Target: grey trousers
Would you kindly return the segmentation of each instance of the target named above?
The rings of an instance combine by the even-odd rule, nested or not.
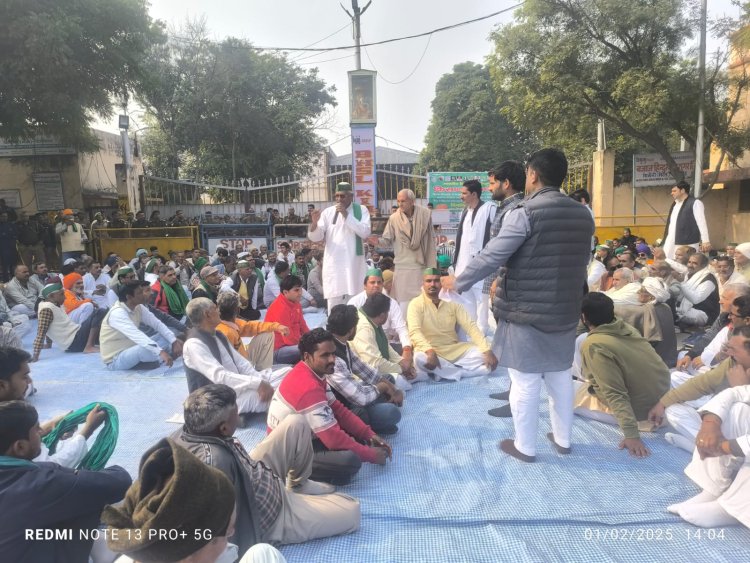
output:
[[[276,474],[286,480],[288,487],[283,489],[282,500],[282,509],[277,519],[265,535],[262,541],[284,544],[300,543],[315,539],[353,532],[359,529],[361,516],[359,501],[349,496],[338,493],[323,495],[307,495],[294,492],[290,488],[303,483],[311,475],[314,456],[310,426],[303,415],[294,414],[288,416],[260,443],[250,453],[250,457],[257,461],[261,461]]]

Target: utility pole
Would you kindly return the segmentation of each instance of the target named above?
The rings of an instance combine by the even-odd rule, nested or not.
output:
[[[700,90],[699,97],[698,130],[697,130],[695,151],[695,169],[693,195],[696,199],[699,197],[702,185],[703,177],[704,123],[704,97],[706,78],[705,66],[706,52],[707,1],[708,0],[702,0],[701,7],[699,59],[699,86]]]
[[[371,0],[361,9],[359,7],[358,0],[352,0],[352,13],[348,9],[341,4],[340,5],[345,12],[349,15],[353,23],[353,35],[355,42],[355,62],[356,70],[361,70],[361,54],[360,45],[361,37],[360,16],[368,9],[372,2]]]

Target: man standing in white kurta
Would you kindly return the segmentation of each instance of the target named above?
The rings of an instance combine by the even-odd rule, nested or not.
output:
[[[486,245],[490,237],[490,230],[497,207],[493,202],[486,202],[481,199],[482,193],[482,187],[480,182],[474,179],[464,182],[461,191],[461,200],[466,206],[459,222],[454,259],[455,276],[459,276]],[[462,301],[471,318],[476,320],[477,325],[483,335],[487,333],[489,326],[489,297],[482,293],[484,280],[480,280],[463,293],[466,301]]]
[[[662,245],[667,259],[674,259],[675,249],[679,246],[689,246],[698,251],[707,252],[711,250],[708,229],[705,217],[705,210],[702,201],[689,195],[690,188],[686,181],[681,181],[671,188],[671,195],[674,201],[670,209],[665,228]]]
[[[371,232],[370,216],[367,208],[353,202],[353,195],[351,185],[345,182],[337,184],[335,196],[336,205],[324,210],[312,210],[308,238],[314,242],[325,241],[325,249],[326,259],[323,264],[322,274],[324,295],[328,304],[328,312],[337,304],[346,304],[348,300],[359,292],[367,270],[364,251],[364,242]]]

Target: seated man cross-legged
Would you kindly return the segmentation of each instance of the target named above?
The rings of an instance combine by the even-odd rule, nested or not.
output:
[[[279,332],[275,332],[274,357],[275,362],[285,364],[294,364],[300,360],[300,352],[298,346],[301,336],[309,332],[309,329],[304,318],[300,302],[302,298],[302,281],[298,277],[289,275],[281,280],[280,287],[281,292],[269,306],[265,318],[266,322],[275,322],[289,328],[289,333],[285,335]]]
[[[288,328],[278,323],[245,320],[239,316],[241,303],[239,294],[232,292],[226,291],[219,294],[217,301],[221,321],[216,329],[223,334],[238,353],[252,364],[259,370],[268,368],[272,366],[275,339],[273,334],[277,332],[287,337],[290,332]],[[244,338],[251,338],[250,343],[246,346],[243,341]]]
[[[726,389],[718,394],[700,409],[701,425],[695,441],[696,447],[691,461],[685,469],[685,474],[703,490],[697,495],[681,503],[669,506],[667,510],[696,526],[708,528],[731,526],[740,524],[750,528],[750,455],[750,384]]]
[[[390,446],[336,398],[326,381],[326,377],[334,372],[336,360],[335,338],[331,333],[321,328],[316,328],[301,337],[299,347],[302,359],[284,379],[274,395],[270,405],[267,421],[269,432],[273,433],[289,415],[303,414],[314,436],[313,445],[314,452],[312,479],[346,485],[360,469],[362,461],[384,465],[392,454]]]
[[[717,394],[728,388],[750,385],[750,326],[744,325],[733,330],[726,347],[726,352],[729,357],[712,369],[688,378],[682,372],[673,372],[672,377],[672,389],[662,396],[649,412],[649,419],[659,425],[665,417],[676,433],[665,433],[665,439],[670,443],[692,453],[695,447],[695,440],[701,425],[701,418],[698,410]]]
[[[37,335],[33,344],[33,351],[32,362],[39,360],[41,349],[50,347],[52,342],[67,352],[95,353],[99,351],[95,346],[99,338],[101,325],[107,313],[107,309],[96,309],[81,325],[73,322],[62,307],[66,297],[63,286],[56,281],[45,286],[42,291],[43,301],[39,304],[38,313],[38,326]]]
[[[338,399],[376,432],[383,435],[392,434],[398,430],[397,424],[401,418],[400,406],[403,402],[403,392],[394,385],[393,376],[381,374],[361,359],[349,345],[358,330],[359,317],[355,306],[341,304],[333,307],[328,317],[327,328],[334,336],[337,356],[333,374],[326,374],[326,379]]]
[[[211,383],[227,384],[235,390],[240,413],[264,412],[268,410],[268,406],[274,391],[291,368],[283,367],[276,369],[258,369],[234,349],[223,334],[217,330],[220,320],[218,309],[208,298],[196,298],[187,305],[187,315],[194,328],[183,347],[184,360],[189,389],[193,391],[198,388]]]
[[[475,322],[471,319],[461,304],[440,300],[441,279],[440,271],[434,268],[423,270],[423,293],[411,301],[408,308],[407,319],[410,337],[415,350],[416,381],[428,380],[431,373],[436,379],[460,380],[462,376],[466,377],[490,374],[497,365],[498,361]],[[456,324],[465,330],[471,339],[471,343],[460,341],[456,332]]]
[[[204,462],[222,471],[231,480],[235,490],[237,520],[236,533],[232,541],[243,551],[258,542],[289,544],[356,531],[360,524],[360,505],[356,499],[342,494],[336,494],[333,486],[310,480],[314,455],[310,427],[302,414],[290,415],[248,453],[234,435],[239,423],[238,407],[234,391],[226,385],[212,384],[193,391],[184,403],[184,427],[173,436],[175,442],[191,452]]]
[[[177,339],[173,332],[150,312],[146,306],[151,297],[151,288],[148,282],[128,282],[119,288],[118,294],[119,300],[109,311],[102,322],[100,337],[101,354],[103,362],[112,370],[126,370],[133,369],[142,364],[153,369],[161,362],[171,368],[174,358],[182,354],[182,341]],[[141,323],[157,331],[152,339],[138,328]],[[170,347],[170,352],[165,351]]]
[[[393,374],[400,389],[407,390],[411,388],[410,380],[414,379],[416,373],[410,357],[403,357],[397,353],[389,343],[383,327],[387,321],[390,314],[390,306],[394,301],[389,297],[379,292],[370,296],[359,310],[359,320],[356,330],[356,334],[352,342],[352,347],[363,360],[380,374]]]

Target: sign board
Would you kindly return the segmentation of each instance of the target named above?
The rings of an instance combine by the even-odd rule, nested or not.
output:
[[[352,175],[352,184],[355,201],[367,207],[371,212],[377,205],[376,165],[375,132],[374,127],[352,127],[352,156],[353,160]]]
[[[277,239],[276,246],[278,246],[278,243],[284,241],[289,242],[292,252],[296,254],[304,248],[311,248],[315,250],[324,250],[325,244],[323,241],[319,242],[313,242],[306,238],[301,238],[294,237],[290,238]]]
[[[0,199],[4,199],[7,206],[11,208],[18,209],[22,207],[20,193],[20,189],[4,189],[0,191]]]
[[[209,237],[207,240],[207,249],[211,254],[215,253],[217,245],[221,244],[229,250],[236,249],[238,245],[242,245],[242,251],[246,251],[249,252],[253,246],[259,249],[261,245],[268,245],[267,239],[264,237]]]
[[[53,211],[65,208],[65,204],[63,192],[62,177],[60,173],[36,173],[32,175],[37,201],[37,209],[40,211]]]
[[[434,225],[457,225],[464,207],[460,197],[463,183],[473,179],[479,180],[483,188],[482,200],[491,201],[491,193],[487,172],[430,172],[428,176],[428,202],[432,203],[434,207],[432,219]]]
[[[673,185],[676,181],[672,176],[664,159],[657,153],[649,154],[635,154],[633,157],[633,187],[647,187],[668,186]],[[692,152],[679,152],[670,154],[678,166],[685,174],[688,178],[693,176],[695,165],[695,154]]]
[[[75,155],[76,151],[74,147],[64,146],[55,139],[47,137],[42,137],[34,140],[14,142],[12,143],[4,139],[0,139],[0,157],[42,156],[63,155]]]
[[[376,82],[377,72],[368,70],[358,70],[356,71],[349,71],[348,75],[349,83],[349,98],[350,124],[362,124],[375,125],[377,120],[376,109]]]

